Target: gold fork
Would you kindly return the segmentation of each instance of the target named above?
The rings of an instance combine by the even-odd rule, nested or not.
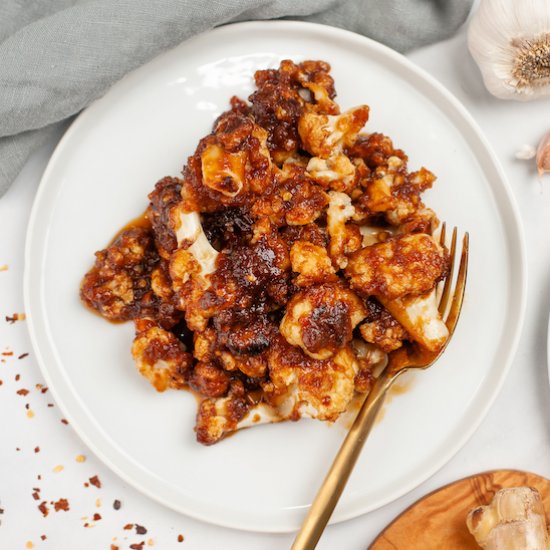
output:
[[[450,270],[441,291],[438,308],[449,331],[449,336],[444,347],[436,352],[430,352],[414,344],[401,347],[388,355],[388,363],[374,384],[363,404],[313,502],[292,547],[293,550],[313,550],[322,534],[343,491],[364,444],[370,432],[387,392],[395,380],[403,373],[412,369],[425,369],[433,365],[443,352],[455,330],[461,309],[466,283],[468,262],[469,240],[468,232],[464,234],[458,273],[454,290],[451,297],[451,285],[457,253],[457,230],[455,226],[452,235],[450,250]],[[446,225],[443,223],[440,235],[440,244],[444,246],[446,237]]]

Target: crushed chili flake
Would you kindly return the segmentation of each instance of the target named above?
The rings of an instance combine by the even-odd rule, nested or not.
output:
[[[69,423],[66,419],[62,418],[61,421],[63,424],[68,425]]]
[[[25,396],[29,394],[29,390],[25,389],[25,388],[18,389],[16,393],[19,395],[24,396]]]
[[[129,547],[130,549],[135,550],[143,550],[143,549],[145,542],[146,541],[141,541],[143,542],[131,544]]]
[[[64,511],[69,511],[69,508],[70,509],[68,500],[64,498],[60,498],[58,501],[54,502],[52,500],[51,505],[52,503],[56,512],[63,510]]]
[[[94,513],[93,518],[94,521],[98,521],[102,519],[102,516],[98,513]]]
[[[178,542],[180,543],[184,541],[184,536],[181,534],[179,534],[177,538]]]
[[[133,524],[129,523],[130,524],[126,524],[123,528],[125,530],[131,530],[133,528]]]
[[[90,478],[89,479],[90,484],[91,484],[98,488],[101,488],[102,485],[100,480],[97,475],[94,476]]]
[[[15,381],[19,381],[20,379],[20,374],[16,374],[15,379]]]
[[[84,487],[87,487],[85,488],[89,487],[90,484],[88,482],[84,482]]]
[[[40,448],[41,447],[37,446],[34,448],[34,452],[36,453],[40,452]]]
[[[48,403],[47,406],[50,407],[54,407],[54,404],[52,403]]]
[[[14,352],[12,351],[6,351],[1,353],[3,354],[1,355],[6,356],[13,356],[14,354]]]
[[[29,353],[24,353],[18,356],[19,361],[21,359],[23,359],[29,355]]]
[[[113,507],[115,510],[119,510],[121,507],[121,501],[117,499],[113,501]]]
[[[147,529],[145,527],[138,524],[135,525],[136,534],[140,535],[144,535],[147,533]]]
[[[119,550],[119,547],[116,545],[112,544],[111,543],[110,550]]]
[[[26,319],[26,314],[24,313],[15,313],[11,316],[5,316],[5,320],[11,324],[13,324],[17,321],[22,321]]]
[[[41,540],[46,540],[47,538],[48,537],[44,534],[40,536]]]
[[[32,493],[32,498],[33,496],[34,500],[40,500],[40,496],[39,492],[36,491]]]
[[[30,406],[27,402],[25,405],[25,409],[28,410],[29,410]]]
[[[20,451],[21,449],[18,447],[16,447],[16,451]]]
[[[43,516],[44,517],[48,516],[49,512],[48,506],[46,501],[42,501],[38,507],[38,508],[41,512]]]
[[[44,388],[40,388],[42,389],[40,390],[42,394],[44,394],[48,391],[48,387],[42,387]]]
[[[0,508],[0,515],[4,514],[4,509],[2,508]]]
[[[37,475],[37,479],[40,480],[42,479],[42,477],[39,473],[39,475]]]
[[[4,384],[3,383],[2,379],[1,381],[0,379],[0,385]]]

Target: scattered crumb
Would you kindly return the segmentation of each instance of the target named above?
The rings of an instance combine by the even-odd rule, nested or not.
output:
[[[40,495],[38,491],[34,491],[32,494],[32,496],[34,499],[35,500],[40,500]]]
[[[23,359],[29,355],[29,353],[24,353],[20,355],[19,354],[18,359]]]
[[[47,502],[45,500],[38,505],[38,508],[41,512],[44,517],[48,516],[49,510],[47,506]]]
[[[33,411],[29,409],[26,414],[28,418],[33,418],[35,415]]]
[[[150,546],[154,546],[155,543],[153,539],[151,538],[147,540],[147,545]]]
[[[18,395],[25,396],[29,394],[29,390],[28,390],[24,388],[17,390],[16,392]]]
[[[40,538],[42,539],[40,540],[46,540],[47,538],[48,537],[44,534],[42,534]]]
[[[1,355],[6,356],[13,356],[14,354],[14,352],[12,351],[6,351],[1,353],[3,354]]]
[[[98,513],[94,513],[93,518],[94,521],[98,521],[102,519],[102,516]]]
[[[119,550],[119,547],[116,545],[112,544],[111,543],[110,550]]]
[[[22,321],[26,319],[26,317],[25,313],[15,313],[11,316],[5,316],[5,320],[11,324],[13,324],[17,321]]]
[[[129,523],[130,524],[126,524],[123,528],[125,530],[129,530],[133,528],[133,524]]]
[[[37,453],[41,452],[40,451],[40,447],[38,446],[37,446],[34,448],[34,452]]]
[[[7,271],[9,268],[10,267],[6,264],[0,266],[0,272]]]
[[[113,507],[115,510],[119,510],[121,507],[121,501],[117,499],[113,501]]]
[[[54,404],[52,403],[48,403],[47,406],[50,407],[54,407]]]
[[[145,542],[146,541],[141,541],[143,542],[131,544],[129,547],[130,549],[135,550],[143,550],[143,549]]]
[[[62,418],[61,421],[63,424],[68,425],[69,423],[66,419]]]
[[[48,391],[48,387],[42,387],[41,390],[40,390],[42,394],[44,394]]]
[[[15,381],[19,381],[20,379],[20,374],[16,374],[15,379]]]
[[[84,484],[83,484],[85,488],[88,488],[90,484],[88,482],[84,482]]]
[[[31,549],[35,546],[34,545],[32,541],[27,541],[25,547],[29,549]]]
[[[81,463],[85,462],[86,458],[84,455],[80,454],[75,457],[76,462]]]
[[[42,479],[42,477],[39,473],[39,475],[37,475],[37,479],[40,480]]]
[[[59,473],[60,472],[64,469],[64,466],[62,465],[58,465],[54,467],[52,471],[55,473]]]
[[[97,475],[94,476],[90,478],[89,479],[90,484],[91,484],[98,488],[101,488],[102,485],[100,480]]]
[[[147,533],[147,529],[145,527],[138,524],[135,525],[136,534],[140,535],[144,535]]]
[[[97,498],[95,504],[97,508],[101,507],[101,501],[98,497],[98,500]]]
[[[3,383],[2,379],[1,381],[0,379],[0,385],[4,384]]]
[[[64,498],[60,498],[57,502],[51,502],[53,505],[56,512],[63,510],[64,511],[69,511],[69,508],[70,509],[68,500]]]
[[[181,534],[179,534],[177,538],[177,541],[180,543],[184,541],[184,536]]]
[[[20,452],[18,451],[22,450],[18,447],[16,447],[16,451]]]
[[[29,403],[26,403],[25,405],[25,409],[28,410],[30,409],[30,407]]]
[[[536,153],[535,147],[529,144],[524,144],[517,150],[515,154],[515,158],[519,160],[529,160],[535,157]]]

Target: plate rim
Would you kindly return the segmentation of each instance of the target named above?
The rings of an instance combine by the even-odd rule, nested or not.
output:
[[[193,509],[192,504],[183,505],[169,501],[151,490],[116,464],[95,444],[81,427],[52,382],[47,363],[41,350],[39,329],[35,324],[34,311],[42,309],[40,304],[32,305],[31,271],[33,244],[35,237],[35,227],[46,191],[46,183],[60,155],[78,127],[94,114],[95,110],[114,87],[125,81],[138,71],[143,71],[151,64],[174,49],[213,34],[219,39],[247,31],[254,32],[279,27],[279,32],[316,31],[347,43],[351,43],[392,59],[406,71],[405,79],[410,81],[412,75],[431,88],[475,135],[484,148],[484,152],[498,177],[498,185],[490,186],[493,191],[500,187],[509,208],[511,219],[506,220],[513,230],[508,234],[516,238],[515,246],[509,243],[510,250],[515,249],[519,256],[516,268],[512,273],[512,281],[516,277],[520,283],[520,288],[515,290],[518,313],[505,356],[505,364],[501,367],[498,380],[489,399],[485,401],[481,411],[442,457],[421,476],[372,505],[364,505],[345,514],[336,511],[329,524],[334,524],[358,517],[396,500],[418,487],[443,467],[468,441],[482,422],[499,394],[514,360],[523,330],[527,303],[527,290],[528,286],[525,235],[518,205],[505,172],[491,145],[473,117],[456,96],[425,70],[394,50],[368,37],[343,29],[322,24],[299,21],[270,20],[266,21],[250,21],[228,24],[198,34],[184,41],[128,73],[108,89],[102,97],[94,101],[76,117],[57,144],[43,173],[32,207],[28,223],[25,244],[23,286],[24,304],[28,317],[28,328],[32,347],[41,371],[58,405],[79,437],[104,464],[124,481],[150,498],[173,510],[204,522],[245,531],[257,532],[288,533],[296,530],[298,526],[288,524],[275,526],[259,525],[210,517]]]

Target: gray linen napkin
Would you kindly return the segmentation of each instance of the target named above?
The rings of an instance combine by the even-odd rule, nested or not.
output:
[[[453,35],[467,17],[473,0],[213,0],[207,2],[178,0],[0,0],[0,196],[5,192],[24,164],[30,153],[41,145],[63,120],[77,113],[101,95],[126,73],[193,35],[229,22],[259,19],[289,18],[313,21],[345,28],[373,38],[403,52]]]

